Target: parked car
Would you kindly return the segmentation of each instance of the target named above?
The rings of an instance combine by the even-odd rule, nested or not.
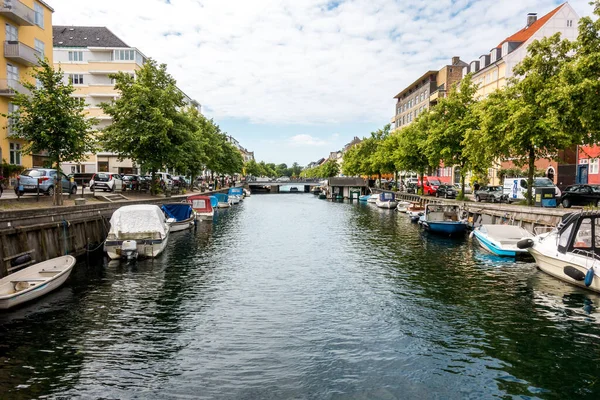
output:
[[[443,185],[438,186],[437,190],[435,194],[436,197],[452,198],[456,198],[456,197],[458,193],[456,189],[451,185],[441,184]]]
[[[505,195],[503,191],[503,186],[484,186],[475,192],[475,200],[478,202],[482,201],[499,202],[508,201],[508,195]]]
[[[562,194],[558,202],[565,208],[569,208],[573,205],[586,206],[591,205],[596,207],[600,206],[600,186],[583,184],[574,185],[568,186]]]
[[[22,195],[26,193],[37,193],[37,186],[39,180],[39,192],[53,197],[55,189],[55,183],[58,173],[56,169],[38,168],[25,169],[20,175],[18,182],[14,189],[17,195]],[[68,193],[75,194],[77,191],[77,183],[71,181],[62,171],[60,174],[63,193]]]
[[[94,190],[113,191],[123,191],[123,180],[121,176],[116,173],[104,172],[100,172],[95,174],[90,181],[90,189],[96,191]]]
[[[126,175],[122,175],[123,184],[126,189],[129,190],[140,190],[141,182],[141,177],[137,175],[132,174],[128,174]]]
[[[435,195],[437,188],[441,185],[441,181],[435,177],[427,177],[427,176],[423,178],[423,194],[426,195]],[[419,186],[421,184],[420,180],[419,182]]]
[[[187,182],[184,176],[172,176],[173,182],[173,187],[183,188],[187,188]]]
[[[472,194],[472,189],[469,183],[465,183],[465,194]],[[459,183],[453,185],[456,191],[459,192],[462,190],[461,184]]]
[[[163,172],[156,172],[155,176],[157,177],[159,184],[160,187],[164,189],[165,187],[170,188],[174,187],[173,186],[173,178],[170,174]]]
[[[406,192],[410,194],[410,193],[414,194],[418,193],[417,192],[418,187],[416,183],[412,182],[411,182],[406,185]]]

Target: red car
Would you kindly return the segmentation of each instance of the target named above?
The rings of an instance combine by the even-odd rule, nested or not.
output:
[[[439,186],[441,185],[441,181],[436,177],[424,177],[423,182],[423,194],[426,195],[435,195]],[[420,185],[420,180],[419,183]]]

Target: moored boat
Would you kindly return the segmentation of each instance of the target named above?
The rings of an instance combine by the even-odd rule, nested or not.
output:
[[[396,207],[396,211],[400,212],[405,213],[407,212],[408,208],[412,203],[407,201],[399,201]]]
[[[363,195],[359,196],[359,201],[362,202],[367,202],[371,196],[370,194],[365,194],[367,195]]]
[[[396,208],[397,204],[396,198],[395,197],[395,193],[391,192],[381,192],[383,193],[379,193],[375,203],[377,207],[381,208],[392,209]]]
[[[167,224],[169,225],[171,233],[188,229],[195,225],[195,213],[191,204],[185,202],[183,203],[171,203],[163,204],[161,208],[167,218]]]
[[[209,196],[208,196],[210,200],[211,208],[212,206],[213,210],[217,208],[218,208],[218,198],[213,195]]]
[[[73,256],[66,255],[38,263],[30,266],[8,275],[0,280],[0,309],[7,309],[35,299],[44,295],[60,287],[66,280],[69,276],[76,261]]]
[[[518,248],[527,249],[534,258],[538,267],[546,273],[571,284],[600,293],[600,236],[598,231],[600,226],[600,211],[585,212],[566,214],[556,228],[547,233],[518,241]]]
[[[166,222],[165,215],[159,207],[155,205],[132,205],[121,207],[114,212],[110,221],[110,229],[106,240],[104,244],[104,250],[111,259],[118,259],[123,258],[134,259],[139,256],[146,257],[156,257],[163,251],[166,246],[168,240],[170,229]]]
[[[420,217],[419,222],[425,229],[433,233],[448,235],[455,235],[462,234],[466,231],[467,223],[460,218],[460,208],[458,205],[444,204],[426,204],[424,214]]]
[[[228,190],[228,194],[229,198],[233,200],[234,202],[233,204],[236,204],[243,200],[244,194],[243,188],[241,187],[233,187]],[[237,202],[234,201],[237,197]]]
[[[477,240],[481,247],[495,255],[507,257],[515,257],[519,255],[527,254],[527,250],[518,248],[517,244],[521,239],[533,237],[531,233],[521,227],[513,225],[483,224],[473,230],[473,235]]]
[[[369,203],[376,203],[377,200],[379,196],[378,194],[374,194],[370,195],[367,201]]]
[[[214,210],[211,204],[211,200],[209,196],[199,195],[191,195],[193,196],[188,196],[187,201],[192,207],[196,214],[196,220],[212,220],[214,215]]]
[[[230,204],[228,195],[223,193],[214,193],[213,195],[217,200],[217,207],[220,208],[226,208],[230,207]]]
[[[243,190],[245,198],[246,197],[250,197],[251,195],[251,191],[245,188]]]

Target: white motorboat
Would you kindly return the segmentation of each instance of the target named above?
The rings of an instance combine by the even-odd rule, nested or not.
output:
[[[217,208],[229,208],[231,205],[228,195],[223,193],[214,193],[213,196],[218,199],[217,200]]]
[[[171,203],[163,204],[161,208],[167,218],[167,223],[169,226],[170,233],[186,230],[194,226],[196,218],[196,215],[191,204],[185,202],[183,203]]]
[[[111,259],[118,259],[123,258],[134,259],[139,256],[144,257],[156,257],[163,251],[166,246],[169,235],[170,229],[166,222],[166,219],[160,207],[153,205],[131,205],[119,208],[113,214],[110,221],[110,229],[104,245],[104,250]]]
[[[367,201],[369,203],[376,203],[377,200],[379,196],[378,194],[372,194]]]
[[[233,205],[239,204],[240,200],[240,198],[236,195],[228,195],[228,199],[230,204]]]
[[[552,276],[574,285],[600,293],[600,236],[596,229],[600,229],[600,212],[596,211],[566,214],[556,228],[546,234],[524,239],[518,242],[518,247],[522,249],[526,248],[535,259],[538,268]]]
[[[379,193],[375,204],[380,208],[391,209],[395,209],[397,205],[397,202],[395,198],[395,194],[392,192],[381,192],[383,193]]]
[[[407,212],[408,208],[412,203],[405,201],[401,201],[397,203],[396,211],[400,212],[405,213]]]
[[[251,191],[247,189],[244,188],[243,190],[244,192],[244,196],[246,197],[250,197],[251,195]]]
[[[473,230],[472,234],[477,240],[481,247],[495,255],[507,257],[515,257],[519,255],[527,254],[527,250],[518,248],[517,244],[521,239],[533,237],[533,234],[518,226],[512,225],[488,224],[483,224]]]
[[[0,280],[0,309],[7,309],[29,301],[33,300],[58,288],[64,283],[69,276],[76,261],[73,256],[66,255],[35,264],[13,273],[1,279]]]

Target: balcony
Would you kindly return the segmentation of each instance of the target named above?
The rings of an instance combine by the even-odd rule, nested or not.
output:
[[[4,54],[5,58],[9,59],[21,64],[29,66],[35,66],[39,65],[38,58],[43,58],[42,53],[35,49],[28,46],[21,42],[17,41],[4,41]]]
[[[0,14],[10,20],[19,25],[24,26],[33,26],[35,23],[34,10],[25,5],[21,1],[15,0],[4,0],[0,6]]]
[[[441,98],[447,97],[446,96],[446,90],[440,89],[441,90],[437,90],[430,95],[429,98],[429,102],[432,103],[437,103],[437,101]]]
[[[14,96],[17,92],[29,95],[32,93],[22,85],[22,84],[15,80],[11,79],[0,79],[0,96],[5,96],[10,97]]]

